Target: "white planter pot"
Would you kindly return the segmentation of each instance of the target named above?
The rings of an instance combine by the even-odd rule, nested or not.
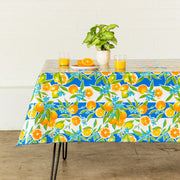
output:
[[[105,50],[103,51],[97,51],[97,61],[99,65],[108,65],[110,60],[110,51],[106,50],[108,51]]]

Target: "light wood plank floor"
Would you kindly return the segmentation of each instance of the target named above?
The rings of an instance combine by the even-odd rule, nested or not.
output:
[[[63,162],[61,157],[57,179],[58,180],[131,180],[180,180],[180,144],[170,143],[159,144],[151,143],[69,143],[68,154],[67,160]],[[53,145],[52,144],[38,145],[31,145],[16,147],[17,140],[19,135],[19,131],[0,131],[0,180],[50,180],[50,175]]]

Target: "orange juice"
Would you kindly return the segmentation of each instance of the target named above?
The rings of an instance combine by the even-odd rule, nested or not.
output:
[[[121,73],[125,72],[125,69],[115,69],[115,72],[123,72]]]
[[[69,63],[70,59],[66,58],[60,58],[59,61],[59,65],[62,66],[69,66]]]
[[[115,69],[126,69],[126,61],[114,61]]]

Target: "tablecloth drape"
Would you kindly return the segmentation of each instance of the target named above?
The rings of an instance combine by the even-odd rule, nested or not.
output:
[[[46,72],[39,75],[37,80],[27,113],[26,120],[20,135],[17,145],[46,143],[63,142],[148,142],[180,142],[180,72],[127,72],[123,73],[117,72],[58,72],[50,73]]]

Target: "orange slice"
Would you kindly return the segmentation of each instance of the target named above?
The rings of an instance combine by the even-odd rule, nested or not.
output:
[[[94,64],[94,60],[93,60],[90,58],[84,58],[84,60],[83,58],[81,62],[83,66],[93,66]]]
[[[84,66],[82,64],[82,60],[77,60],[78,67],[79,66]]]

